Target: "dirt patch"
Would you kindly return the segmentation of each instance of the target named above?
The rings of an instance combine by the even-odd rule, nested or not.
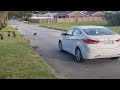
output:
[[[30,40],[27,40],[28,43],[30,43]]]
[[[25,38],[24,39],[29,45],[31,41]],[[35,50],[37,50],[38,46],[33,46],[31,47]]]
[[[25,41],[30,44],[30,40],[29,40],[25,38],[24,39]]]

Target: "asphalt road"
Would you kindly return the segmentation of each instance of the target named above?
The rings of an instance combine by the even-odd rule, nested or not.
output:
[[[54,70],[62,76],[69,79],[120,79],[120,60],[116,60],[102,59],[91,60],[87,60],[83,63],[80,63],[76,62],[75,57],[72,55],[66,52],[61,53],[61,52],[58,51],[58,39],[62,31],[56,30],[40,27],[37,25],[29,25],[22,22],[14,21],[10,21],[9,23],[18,27],[20,29],[18,30],[23,36],[30,41],[30,45],[36,48],[36,50],[46,61]],[[33,35],[33,33],[36,33],[37,31],[37,35]],[[37,45],[37,49],[36,47]]]

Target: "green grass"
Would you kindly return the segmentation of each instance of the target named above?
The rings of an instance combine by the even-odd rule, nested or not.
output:
[[[40,24],[40,26],[54,29],[66,30],[74,26],[85,25],[95,25],[106,26],[107,24],[108,23],[101,21],[103,22],[81,22],[67,23],[63,23],[49,24]]]
[[[40,24],[40,26],[49,28],[63,30],[67,30],[72,27],[74,26],[85,25],[93,25],[104,26],[120,34],[120,26],[108,26],[106,22],[104,21],[100,22],[81,22],[69,23],[55,24]]]
[[[0,32],[5,32],[12,31],[16,31],[17,30],[14,30],[18,28],[13,29],[15,28],[9,25],[7,27],[2,29]]]
[[[45,62],[41,56],[40,56],[30,47],[19,33],[17,33],[17,37],[13,37],[11,34],[11,37],[8,37],[6,32],[3,32],[4,38],[3,40],[0,40],[0,79],[57,79],[57,74],[51,69],[50,68],[46,62]],[[7,31],[8,29],[12,30],[15,28],[10,27],[6,27],[8,28],[3,30]]]
[[[108,26],[106,27],[118,33],[119,35],[120,33],[120,26],[116,26],[110,27]]]

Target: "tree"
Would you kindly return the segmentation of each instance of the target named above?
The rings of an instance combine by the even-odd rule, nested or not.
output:
[[[6,27],[7,25],[6,21],[7,19],[8,11],[0,11],[0,30]]]
[[[15,18],[18,19],[23,19],[28,18],[32,16],[32,11],[10,11],[8,15],[8,18],[11,19]]]
[[[120,24],[120,12],[118,11],[107,11],[103,12],[103,18],[107,21],[108,25],[115,26],[119,26]]]
[[[0,11],[0,30],[6,27],[7,26],[6,19],[7,21],[8,11]],[[0,35],[0,39],[3,39],[3,36],[1,32]]]

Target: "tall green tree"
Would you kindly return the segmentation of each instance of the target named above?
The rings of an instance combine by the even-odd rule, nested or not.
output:
[[[32,16],[32,11],[10,11],[8,15],[9,20],[10,19],[14,18],[19,19],[23,19],[28,18]]]
[[[107,21],[108,25],[113,26],[120,26],[120,12],[118,11],[106,11],[104,12],[103,13],[103,18]]]

